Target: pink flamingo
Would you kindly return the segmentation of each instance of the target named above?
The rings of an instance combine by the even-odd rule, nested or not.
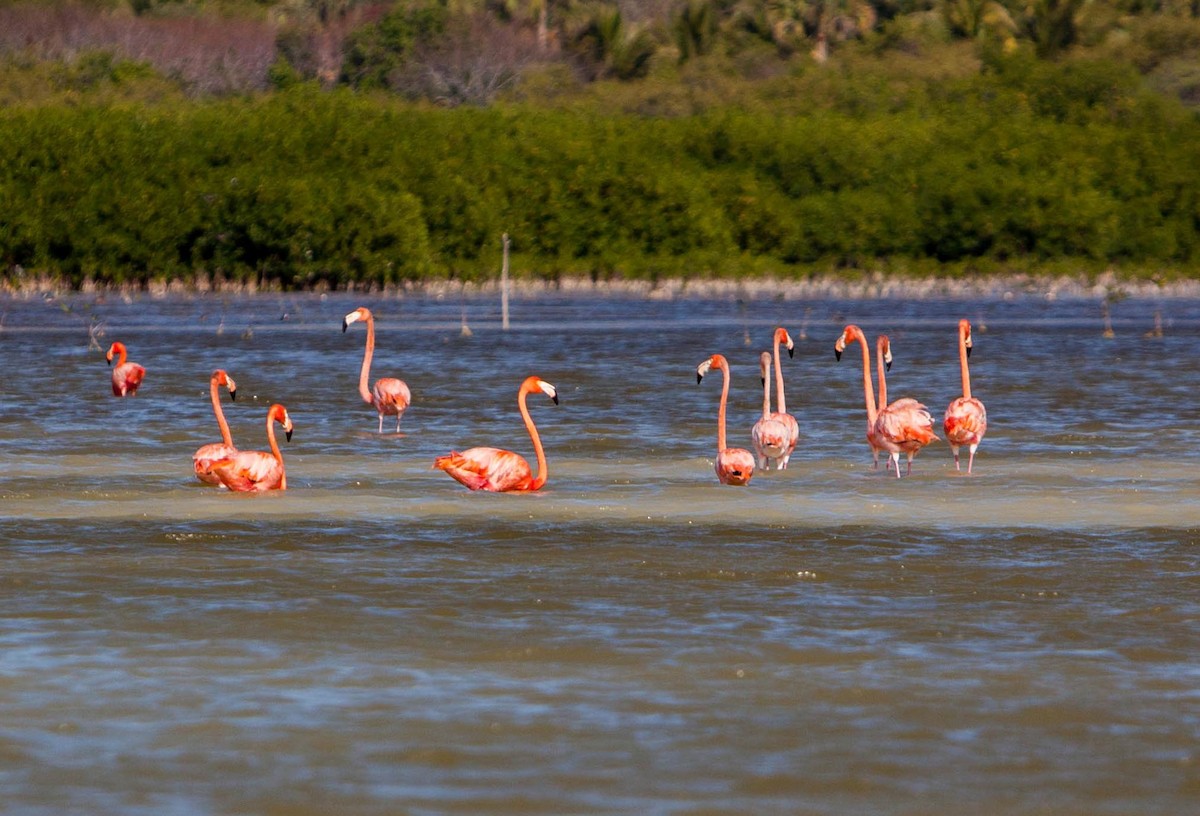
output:
[[[873,427],[874,444],[887,451],[899,477],[899,453],[904,452],[907,456],[907,473],[911,475],[911,465],[914,456],[923,446],[938,439],[933,432],[933,419],[924,405],[911,398],[901,398],[880,409]],[[886,400],[886,383],[885,370],[890,369],[891,359],[890,342],[886,335],[881,335],[877,340],[878,373],[880,384],[881,405]]]
[[[201,481],[208,484],[219,485],[220,480],[212,469],[213,464],[237,455],[238,450],[233,444],[230,431],[220,403],[218,388],[221,384],[226,386],[232,400],[236,401],[236,383],[224,370],[218,369],[213,372],[210,378],[210,395],[214,413],[218,422],[222,438],[222,443],[211,443],[200,447],[193,456],[194,472]]]
[[[373,390],[368,390],[369,371],[375,346],[374,317],[368,308],[361,307],[345,316],[343,323],[343,333],[347,330],[350,324],[361,320],[366,322],[367,336],[364,355],[360,373],[359,391],[363,401],[374,406],[379,416],[378,432],[381,434],[384,415],[395,415],[397,419],[396,433],[399,433],[401,417],[411,402],[411,395],[408,387],[402,380],[395,378],[381,378],[376,381]]]
[[[777,397],[777,409],[773,417],[784,423],[789,432],[789,443],[786,451],[779,465],[779,469],[786,469],[791,455],[798,441],[799,435],[799,427],[796,418],[787,412],[780,355],[780,346],[781,342],[785,343],[789,358],[794,357],[794,344],[788,332],[783,327],[778,327],[774,333],[774,360]]]
[[[772,356],[770,352],[765,351],[760,354],[760,371],[763,387],[763,401],[762,416],[752,425],[751,434],[758,467],[765,470],[769,468],[769,462],[774,461],[781,470],[782,463],[789,452],[790,431],[787,425],[776,417],[771,410],[770,389],[770,370],[772,363]]]
[[[435,460],[433,467],[442,470],[469,489],[496,492],[519,492],[538,491],[548,480],[548,466],[541,440],[527,407],[527,395],[540,390],[557,405],[559,401],[555,387],[535,376],[530,376],[523,381],[518,392],[518,406],[535,451],[538,473],[535,478],[526,459],[511,451],[489,447],[475,447],[462,452],[452,452]]]
[[[840,361],[843,352],[849,344],[856,341],[861,345],[863,362],[863,379],[864,395],[867,417],[867,432],[866,437],[872,453],[873,461],[873,468],[877,470],[879,453],[882,447],[877,438],[875,424],[878,415],[870,370],[869,349],[865,335],[857,325],[849,324],[835,343],[835,358]],[[886,397],[886,385],[881,381],[881,397]],[[884,365],[881,359],[878,373],[883,374]]]
[[[283,427],[287,441],[291,439],[293,426],[285,407],[280,404],[274,404],[267,410],[266,429],[271,452],[251,451],[241,451],[230,457],[212,464],[212,470],[217,476],[221,484],[232,491],[249,492],[287,489],[284,462],[275,435],[273,426],[276,421]]]
[[[109,364],[111,366],[114,355],[118,355],[118,363],[112,371],[112,390],[114,395],[119,397],[134,396],[145,376],[145,368],[139,364],[127,361],[127,351],[125,345],[120,342],[113,342],[108,351],[106,357]]]
[[[967,319],[960,319],[958,330],[959,357],[963,395],[950,403],[944,417],[943,428],[954,455],[956,470],[960,470],[959,451],[962,445],[969,445],[968,475],[972,472],[974,455],[986,432],[987,426],[986,410],[982,402],[971,395],[968,361],[972,348],[971,325]]]
[[[722,484],[747,485],[754,475],[755,463],[753,455],[743,448],[726,448],[726,409],[730,378],[729,368],[726,358],[720,354],[714,354],[697,367],[697,384],[713,368],[721,369],[724,378],[718,414],[717,456],[715,466],[717,477]]]

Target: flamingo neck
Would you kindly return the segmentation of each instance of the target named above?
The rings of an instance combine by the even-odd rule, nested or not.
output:
[[[877,375],[879,383],[878,406],[881,409],[887,405],[886,364],[884,358],[884,349],[882,339],[877,343],[876,354],[876,363]]]
[[[871,379],[869,349],[865,336],[860,332],[855,339],[859,342],[862,348],[864,393],[867,416],[868,429],[873,428],[877,416],[877,412],[873,386]]]
[[[548,466],[543,447],[537,430],[527,407],[527,395],[529,391],[523,387],[519,393],[518,398],[519,409],[534,448],[536,458],[537,474],[531,483],[530,489],[538,490],[545,484],[548,478]]]
[[[723,373],[723,384],[718,414],[718,433],[717,444],[718,454],[726,450],[726,406],[730,383],[730,375],[728,367],[722,364],[721,368]]]
[[[219,398],[219,387],[216,378],[210,379],[210,394],[214,412],[220,428],[223,444],[230,447],[233,446],[230,430],[224,415]]]
[[[777,332],[774,341],[774,360],[777,397],[777,408],[779,414],[786,414],[786,405],[780,354],[780,337]]]
[[[366,323],[367,338],[364,355],[360,373],[359,390],[361,398],[368,404],[373,404],[373,399],[368,385],[370,368],[375,344],[375,337],[373,316],[367,316]]]
[[[771,412],[770,403],[771,405],[771,383],[769,373],[764,366],[762,371],[763,389],[764,389],[762,415],[764,419],[768,418]]]
[[[963,397],[967,399],[971,399],[971,393],[965,332],[960,331],[959,338],[959,349],[960,365]]]
[[[268,413],[267,424],[267,432],[271,453],[280,466],[281,474],[280,489],[286,489],[286,473],[284,466],[283,458],[275,436],[274,428],[274,424],[276,417],[275,412]]]
[[[124,345],[118,342],[113,344],[118,357],[117,365],[120,366],[125,364],[127,360],[127,351]]]

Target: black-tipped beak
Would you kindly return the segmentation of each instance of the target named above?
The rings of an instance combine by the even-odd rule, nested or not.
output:
[[[110,359],[109,357],[107,360],[107,364],[110,368],[111,367],[112,361],[111,357]]]
[[[842,351],[837,349],[835,349],[835,359],[839,362],[842,356]]]
[[[702,382],[703,376],[702,374],[697,373],[696,378],[696,382],[698,383]]]
[[[766,378],[764,377],[760,377],[760,385],[765,387],[766,383]]]
[[[970,358],[972,350],[972,346],[967,346],[966,349],[966,354],[968,358]]]
[[[231,400],[236,401],[236,389],[231,389],[229,392]]]
[[[557,394],[555,394],[552,398],[552,400],[555,405],[559,405],[559,398]]]
[[[794,358],[794,347],[791,347],[787,349],[789,358]]]
[[[885,371],[890,372],[891,367],[892,363],[891,361],[885,361]]]
[[[289,429],[285,431],[285,436],[286,440],[290,442],[293,434],[293,431]]]
[[[344,318],[342,325],[342,331],[344,332],[348,329],[348,325],[349,325],[345,319]]]

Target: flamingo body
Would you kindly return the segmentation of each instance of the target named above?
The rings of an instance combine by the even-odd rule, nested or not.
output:
[[[925,406],[911,398],[902,398],[894,402],[878,413],[874,428],[876,441],[882,449],[888,452],[895,469],[897,477],[900,477],[899,462],[899,453],[905,453],[907,458],[907,472],[911,473],[912,460],[916,453],[927,444],[938,439],[933,430],[933,419]]]
[[[229,391],[231,399],[236,400],[236,382],[223,370],[218,369],[214,371],[210,378],[210,396],[222,437],[222,442],[203,445],[193,454],[193,464],[194,472],[198,479],[206,484],[221,485],[220,479],[212,470],[214,463],[234,457],[239,452],[232,442],[231,434],[220,404],[218,386],[225,385]]]
[[[539,474],[534,476],[527,460],[515,452],[491,447],[476,447],[460,452],[455,451],[434,460],[433,468],[442,470],[469,489],[493,492],[519,492],[538,491],[548,480],[548,466],[540,437],[529,413],[526,398],[529,393],[540,391],[547,395],[555,404],[559,402],[555,386],[531,375],[524,380],[518,392],[518,407],[534,447]]]
[[[726,443],[726,410],[730,378],[728,363],[723,355],[715,354],[697,366],[697,384],[713,367],[723,371],[723,384],[718,413],[717,455],[714,467],[719,483],[740,486],[749,484],[754,474],[755,466],[754,456],[747,449],[737,448],[727,448]]]
[[[284,406],[275,403],[268,411],[266,428],[271,452],[251,451],[241,451],[229,458],[213,463],[211,467],[222,485],[232,491],[241,492],[262,492],[272,490],[287,490],[285,467],[274,432],[274,423],[278,421],[284,429],[287,440],[291,438],[293,426]]]
[[[113,395],[119,397],[134,396],[145,377],[145,368],[139,364],[132,362],[127,362],[127,350],[124,344],[120,342],[114,342],[106,354],[107,360],[111,366],[114,355],[118,357],[117,365],[113,368],[111,377]]]
[[[343,333],[347,330],[350,324],[361,320],[365,322],[367,327],[366,347],[360,372],[359,393],[364,402],[373,406],[377,412],[379,419],[378,432],[382,433],[383,420],[385,416],[393,416],[397,417],[396,430],[398,434],[400,427],[400,422],[404,412],[411,403],[411,393],[407,385],[400,379],[388,377],[378,379],[372,388],[368,388],[370,368],[375,345],[374,317],[367,307],[361,307],[346,315],[343,321]]]
[[[954,456],[956,470],[960,470],[960,447],[966,445],[969,451],[968,474],[972,473],[974,456],[987,430],[986,410],[982,402],[971,395],[968,361],[972,347],[971,327],[968,320],[962,318],[959,322],[959,347],[960,369],[963,395],[950,403],[944,416],[943,429]]]

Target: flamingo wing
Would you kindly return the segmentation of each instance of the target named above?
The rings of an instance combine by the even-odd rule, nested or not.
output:
[[[933,429],[933,420],[925,406],[910,398],[904,398],[893,403],[878,414],[875,429],[877,438],[905,450],[915,450],[937,439]]]
[[[790,431],[786,424],[769,416],[761,418],[752,426],[752,441],[755,449],[759,455],[760,465],[764,458],[777,459],[783,456],[790,448]]]
[[[477,447],[461,452],[452,452],[435,460],[434,467],[443,471],[470,489],[497,492],[528,490],[533,482],[531,468],[526,460],[515,452],[489,447]]]
[[[273,456],[264,452],[240,452],[234,457],[214,463],[212,469],[217,475],[221,483],[230,490],[242,492],[271,490],[280,487],[284,473],[283,468]]]
[[[961,397],[950,403],[944,418],[943,427],[948,442],[953,445],[963,445],[978,444],[985,434],[987,427],[986,409],[978,399]]]
[[[209,484],[220,485],[220,479],[213,469],[214,465],[219,462],[236,457],[239,452],[236,447],[224,445],[223,443],[212,443],[200,447],[193,456],[193,463],[195,475],[203,482]]]

